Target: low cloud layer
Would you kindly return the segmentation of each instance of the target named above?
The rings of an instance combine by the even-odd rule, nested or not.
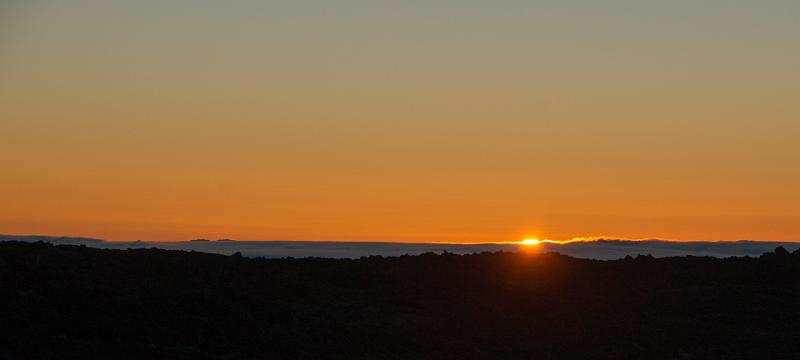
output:
[[[622,258],[628,255],[648,254],[658,257],[683,256],[689,255],[722,257],[741,256],[758,256],[781,245],[790,251],[800,248],[800,243],[784,242],[737,241],[733,242],[706,242],[702,241],[680,242],[657,240],[638,241],[624,240],[599,240],[563,243],[543,243],[531,246],[512,243],[482,244],[385,243],[381,242],[318,242],[296,241],[234,241],[230,240],[171,242],[111,242],[97,239],[64,237],[0,235],[0,241],[21,241],[32,242],[41,241],[59,244],[82,245],[104,249],[155,248],[174,250],[197,251],[230,255],[240,251],[244,256],[273,258],[294,257],[356,258],[375,255],[386,256],[416,255],[429,252],[440,253],[445,251],[457,254],[504,251],[557,252],[575,257],[605,260]]]

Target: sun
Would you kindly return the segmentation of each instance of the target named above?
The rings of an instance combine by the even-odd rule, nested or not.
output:
[[[524,245],[537,245],[541,243],[541,241],[537,239],[525,239],[520,242],[520,243]]]

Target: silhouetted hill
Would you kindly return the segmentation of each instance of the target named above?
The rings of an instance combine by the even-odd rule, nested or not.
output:
[[[0,339],[0,359],[252,359],[511,359],[615,358],[668,359],[800,358],[800,251],[791,253],[781,248],[757,258],[674,257],[657,259],[646,255],[611,261],[581,260],[558,254],[486,253],[471,255],[448,254],[350,259],[263,259],[155,249],[105,250],[81,246],[40,243],[0,242],[0,323],[5,333]]]

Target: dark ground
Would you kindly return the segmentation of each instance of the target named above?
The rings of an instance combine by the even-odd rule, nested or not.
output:
[[[487,253],[472,255],[430,254],[392,258],[373,257],[356,260],[296,259],[269,260],[165,250],[107,250],[40,243],[0,242],[0,359],[331,359],[562,359],[566,358],[675,359],[800,359],[800,252],[789,253],[781,248],[757,258],[729,258],[683,257],[654,259],[648,256],[614,261],[582,260],[556,254]]]

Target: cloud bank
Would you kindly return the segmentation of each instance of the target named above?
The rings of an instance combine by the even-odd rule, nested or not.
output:
[[[41,241],[57,244],[79,245],[107,249],[126,249],[155,248],[173,250],[196,251],[229,255],[238,252],[245,256],[273,258],[293,257],[356,258],[367,256],[388,256],[415,255],[430,252],[437,253],[448,252],[458,254],[504,251],[516,252],[520,251],[533,252],[557,252],[579,258],[606,260],[617,259],[640,254],[648,254],[658,257],[683,256],[689,255],[696,256],[728,257],[735,256],[758,256],[781,245],[790,251],[800,248],[800,243],[748,241],[714,242],[700,241],[682,242],[659,240],[609,240],[603,239],[561,243],[553,243],[547,242],[532,246],[510,243],[464,244],[364,242],[263,241],[201,240],[178,242],[155,242],[151,241],[113,242],[97,239],[72,237],[30,236],[0,235],[0,241],[19,241],[32,242]]]

